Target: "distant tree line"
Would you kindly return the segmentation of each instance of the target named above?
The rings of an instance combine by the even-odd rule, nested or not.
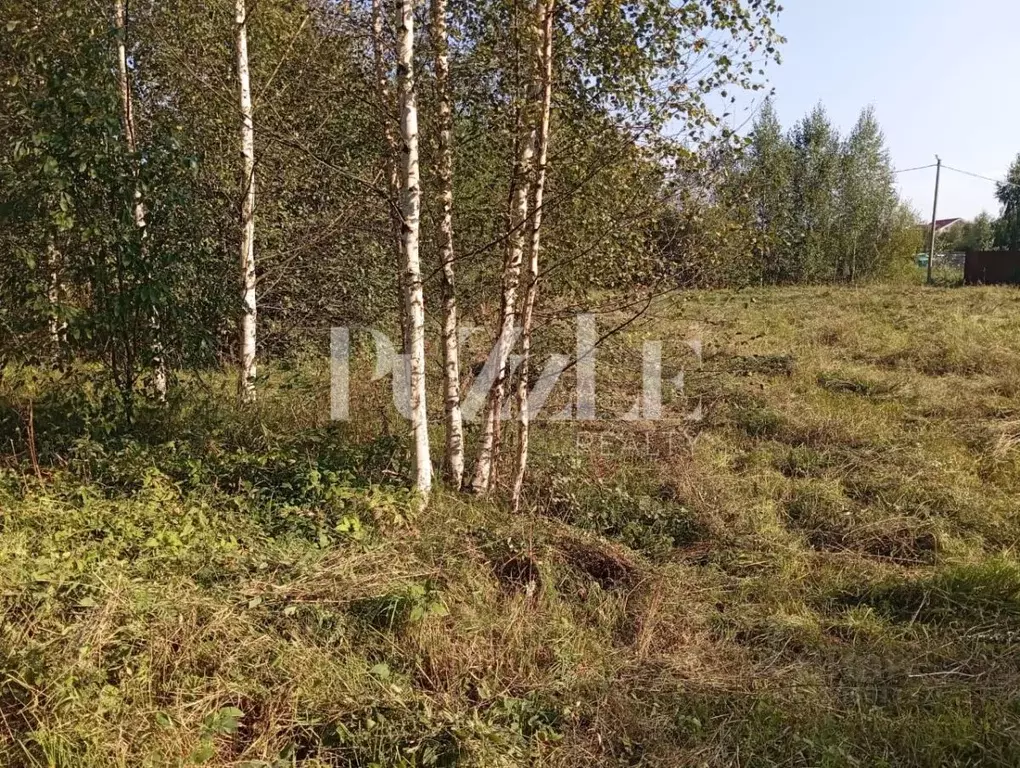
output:
[[[1000,206],[999,216],[995,217],[984,211],[973,219],[956,224],[940,237],[938,244],[939,251],[947,252],[985,251],[990,250],[1020,250],[1020,154],[1011,165],[1004,180],[996,184],[996,196]]]
[[[677,195],[675,208],[659,235],[674,246],[674,266],[690,280],[712,284],[777,284],[861,281],[903,270],[922,243],[918,217],[900,198],[895,186],[892,162],[873,108],[865,108],[849,134],[842,138],[820,104],[786,132],[770,100],[765,102],[754,123],[744,151],[719,164],[701,184],[690,184]]]

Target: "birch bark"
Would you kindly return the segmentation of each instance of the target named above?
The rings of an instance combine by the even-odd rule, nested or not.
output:
[[[464,471],[463,421],[461,405],[458,314],[455,286],[455,261],[453,219],[453,129],[446,0],[431,0],[432,36],[435,54],[435,68],[438,97],[439,147],[438,157],[441,211],[439,226],[440,241],[439,245],[442,268],[444,390],[446,422],[445,453],[447,480],[457,490],[462,486]]]
[[[239,343],[240,347],[239,398],[242,403],[253,403],[256,398],[256,336],[257,324],[255,255],[254,250],[255,224],[255,180],[254,134],[247,37],[247,16],[245,0],[236,0],[235,11],[236,53],[240,100],[241,126],[241,151],[243,163],[243,196],[241,214],[241,236],[239,265],[242,287],[242,311]]]
[[[115,20],[117,35],[118,66],[123,125],[128,152],[133,156],[137,151],[136,129],[133,108],[133,98],[127,63],[127,12],[125,0],[115,0]],[[167,391],[167,376],[158,307],[149,307],[149,322],[153,335],[152,364],[154,386],[158,401],[165,402]],[[136,163],[133,172],[136,178],[136,184],[133,194],[133,217],[136,228],[140,231],[142,262],[148,264],[148,236],[145,205],[137,181],[139,170]]]
[[[543,50],[542,33],[545,23],[545,0],[536,0],[533,20],[529,30],[530,46],[530,81],[520,123],[517,154],[513,173],[508,234],[501,283],[501,299],[499,333],[496,342],[496,374],[489,396],[483,421],[483,430],[472,482],[472,491],[487,495],[494,481],[495,460],[498,449],[499,420],[505,398],[508,361],[511,350],[515,323],[518,315],[517,300],[525,243],[524,229],[528,214],[528,204],[536,140],[535,107],[539,99],[541,60]]]
[[[555,0],[539,0],[545,7],[543,20],[542,87],[542,105],[537,135],[536,166],[530,236],[527,284],[523,306],[522,329],[522,357],[517,390],[517,400],[519,423],[516,466],[512,494],[513,512],[519,512],[529,450],[530,429],[529,390],[531,343],[534,307],[539,277],[539,261],[544,191],[547,169],[551,111],[553,60],[553,13]]]
[[[405,289],[410,341],[410,382],[412,431],[415,448],[416,489],[419,493],[422,506],[426,505],[431,487],[432,475],[427,419],[423,288],[419,257],[420,211],[421,200],[417,103],[414,70],[414,0],[400,0],[400,16],[397,39],[398,56],[397,69],[400,114],[402,198],[401,202]]]
[[[49,272],[49,276],[47,288],[47,298],[50,306],[49,325],[49,331],[54,350],[55,358],[59,361],[63,355],[67,324],[59,319],[59,307],[61,295],[60,269],[59,265],[60,255],[52,232],[47,240],[47,265]]]

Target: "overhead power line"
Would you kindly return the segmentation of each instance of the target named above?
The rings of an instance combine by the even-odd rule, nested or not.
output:
[[[936,167],[936,164],[931,164],[923,166],[902,169],[895,169],[892,173],[897,174],[928,169]]]
[[[1016,183],[984,176],[976,173],[944,165],[943,168],[964,175],[1004,186],[1020,187],[1020,184]]]
[[[1010,182],[1005,180],[984,176],[980,174],[942,164],[942,168],[946,170],[993,183],[1004,186],[1016,187],[1020,187],[1020,183]],[[937,164],[932,164],[921,166],[902,169],[894,169],[893,173],[898,174],[935,168]]]

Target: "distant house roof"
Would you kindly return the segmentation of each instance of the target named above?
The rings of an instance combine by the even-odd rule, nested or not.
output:
[[[957,223],[964,219],[958,218],[948,218],[946,219],[942,219],[936,220],[935,225],[936,233],[942,233]]]

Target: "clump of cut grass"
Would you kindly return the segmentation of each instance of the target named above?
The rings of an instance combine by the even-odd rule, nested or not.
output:
[[[936,574],[916,579],[878,585],[852,598],[857,601],[869,604],[898,621],[916,621],[944,626],[961,626],[977,628],[983,640],[1010,642],[1020,629],[1020,567],[1009,557],[996,557],[977,564],[965,563],[955,564]]]
[[[834,392],[842,392],[876,398],[888,397],[893,395],[901,388],[901,384],[897,382],[887,382],[840,372],[825,371],[818,375],[818,384],[824,389]]]
[[[737,376],[746,376],[759,375],[768,377],[783,376],[791,376],[795,370],[796,362],[794,356],[777,354],[771,355],[736,355],[721,353],[710,359],[709,364],[718,365],[728,373]]]
[[[763,400],[752,397],[734,405],[732,409],[732,424],[752,438],[778,438],[783,434],[788,422],[782,413],[773,408]]]

